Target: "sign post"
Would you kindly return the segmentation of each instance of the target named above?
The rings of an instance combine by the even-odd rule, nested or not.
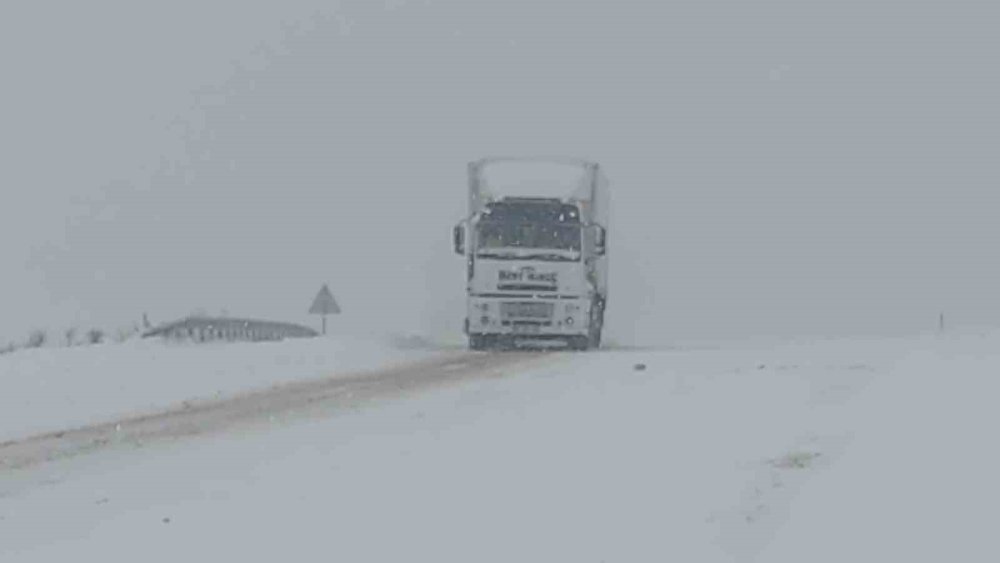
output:
[[[322,333],[326,336],[327,328],[326,316],[332,314],[339,314],[341,310],[334,297],[325,283],[315,298],[309,310],[309,314],[317,314],[322,316]]]

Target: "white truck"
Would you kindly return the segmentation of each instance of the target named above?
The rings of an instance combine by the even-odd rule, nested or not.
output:
[[[577,351],[600,347],[608,296],[607,232],[609,215],[607,181],[598,163],[580,160],[495,158],[468,163],[469,214],[453,230],[454,251],[466,258],[467,296],[465,327],[470,349],[481,350],[535,341],[558,341]],[[490,177],[497,168],[515,172],[512,186]],[[557,182],[550,172],[558,169],[560,178],[571,177],[569,184]],[[550,174],[535,174],[543,169]]]

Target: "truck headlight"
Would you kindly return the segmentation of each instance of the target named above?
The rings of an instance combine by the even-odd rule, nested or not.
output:
[[[573,316],[572,318],[571,316],[566,318],[565,323],[568,326],[573,326],[574,322],[575,322]]]

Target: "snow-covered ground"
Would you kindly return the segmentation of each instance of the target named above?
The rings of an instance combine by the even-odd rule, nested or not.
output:
[[[255,435],[226,433],[130,451],[114,450],[0,475],[0,561],[47,561],[97,559],[104,561],[273,560],[407,561],[889,561],[996,560],[1000,551],[991,536],[1000,458],[991,446],[1000,417],[993,405],[1000,386],[1000,334],[886,340],[802,342],[780,346],[556,355],[522,373],[480,380],[336,414],[326,419],[279,425]]]
[[[292,381],[354,373],[423,358],[438,352],[416,348],[404,349],[389,342],[340,336],[269,343],[214,343],[210,344],[174,343],[150,340],[72,348],[25,350],[0,357],[0,442],[48,431],[55,431],[169,407],[190,399],[215,398]]]

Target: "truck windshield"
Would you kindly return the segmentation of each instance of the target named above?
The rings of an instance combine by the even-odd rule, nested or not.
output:
[[[580,258],[581,242],[581,229],[579,225],[570,225],[550,223],[524,222],[511,223],[507,222],[482,222],[478,228],[478,256],[482,257],[508,259],[530,259],[576,261]]]

